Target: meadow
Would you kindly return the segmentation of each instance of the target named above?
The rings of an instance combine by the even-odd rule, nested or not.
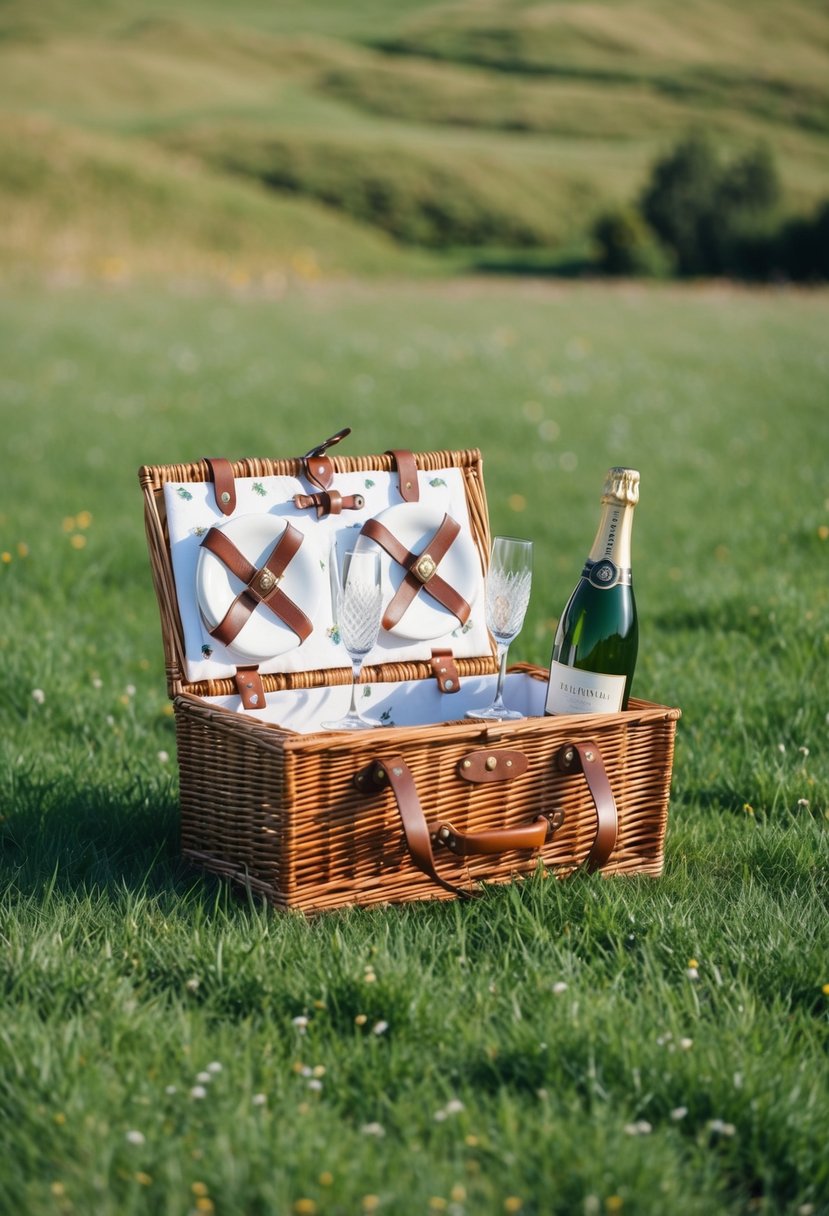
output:
[[[0,1210],[17,1212],[323,1214],[382,1213],[821,1213],[829,1210],[827,1020],[829,993],[827,700],[829,491],[825,293],[476,281],[289,282],[276,289],[211,284],[52,282],[28,279],[2,291],[4,466],[0,506],[3,600],[2,762],[0,1103],[6,1148],[0,1171]],[[135,475],[138,465],[216,454],[296,454],[346,424],[354,453],[414,442],[483,448],[492,527],[534,539],[537,571],[529,616],[512,658],[547,662],[553,626],[592,536],[605,467],[631,461],[643,474],[633,553],[643,639],[635,692],[682,708],[663,879],[536,881],[485,891],[477,902],[336,913],[312,921],[277,914],[184,866],[178,856],[175,746]]]
[[[0,1213],[99,1216],[614,1216],[823,1216],[829,1212],[829,868],[829,410],[829,292],[569,281],[538,272],[583,260],[585,227],[602,207],[635,197],[655,157],[698,122],[730,153],[767,141],[782,171],[787,212],[805,212],[828,193],[827,12],[818,1],[616,0],[593,4],[309,0],[304,5],[186,0],[175,6],[119,0],[11,0],[0,9],[0,604],[0,1121]],[[211,455],[296,456],[345,425],[351,454],[401,447],[481,447],[493,530],[535,541],[535,590],[511,659],[547,663],[556,621],[593,537],[604,470],[619,462],[642,470],[633,564],[643,638],[634,694],[681,708],[663,878],[533,880],[483,891],[477,900],[303,917],[279,914],[181,862],[176,752],[136,469]],[[521,265],[533,275],[479,274]]]

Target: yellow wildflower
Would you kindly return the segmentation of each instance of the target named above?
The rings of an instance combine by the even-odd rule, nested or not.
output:
[[[11,563],[12,559],[12,554],[7,551],[3,551],[0,555],[0,560],[2,560],[3,564],[7,564]]]
[[[71,535],[70,543],[73,548],[77,550],[83,549],[87,543],[86,537],[79,533]]]
[[[197,1197],[203,1197],[208,1195],[209,1191],[207,1185],[201,1181],[196,1181],[191,1184],[191,1192]]]
[[[508,1213],[517,1213],[523,1208],[523,1200],[517,1196],[508,1196],[504,1202],[504,1210]]]

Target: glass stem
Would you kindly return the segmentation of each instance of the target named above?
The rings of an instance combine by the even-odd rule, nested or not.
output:
[[[502,694],[504,679],[506,671],[507,657],[509,648],[509,644],[498,643],[499,668],[495,694],[493,704],[493,708],[504,708]]]
[[[348,718],[355,717],[359,718],[359,712],[357,706],[357,691],[360,679],[363,658],[356,659],[352,657],[352,667],[353,675],[351,695],[351,702],[348,714]]]

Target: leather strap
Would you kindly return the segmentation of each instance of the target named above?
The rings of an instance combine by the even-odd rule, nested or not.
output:
[[[258,666],[237,667],[234,677],[237,690],[242,700],[243,707],[247,710],[263,709],[266,704],[266,698]]]
[[[460,680],[452,651],[448,648],[432,648],[431,665],[441,693],[451,694],[460,691]]]
[[[303,535],[288,522],[284,531],[260,569],[256,569],[220,530],[211,527],[201,544],[217,556],[235,576],[247,585],[233,602],[221,622],[208,632],[224,645],[230,645],[259,604],[266,607],[304,641],[312,632],[313,626],[301,609],[291,601],[279,587],[279,583],[289,564],[303,543]]]
[[[594,740],[581,743],[571,743],[564,746],[558,754],[557,760],[559,768],[566,772],[583,771],[597,814],[597,832],[590,851],[584,862],[585,869],[590,872],[600,869],[609,858],[615,846],[618,832],[618,815],[615,800],[607,775],[601,752]]]
[[[381,788],[388,784],[392,790],[403,827],[410,854],[415,865],[443,889],[460,898],[467,899],[471,897],[471,893],[448,882],[437,873],[432,850],[432,838],[424,815],[414,779],[403,757],[398,755],[375,761],[368,769],[354,777],[358,789]]]
[[[294,506],[301,509],[315,508],[318,520],[331,515],[338,515],[344,510],[361,510],[365,504],[365,498],[361,495],[343,495],[332,489],[308,495],[298,494],[294,496],[293,501]]]
[[[416,462],[412,452],[404,449],[389,449],[386,454],[391,455],[394,460],[398,475],[398,491],[405,502],[419,502],[419,487]]]
[[[231,463],[225,458],[203,458],[208,467],[213,485],[216,503],[220,511],[227,516],[232,514],[236,506],[236,495],[235,482]]]
[[[344,428],[338,432],[307,452],[302,459],[306,476],[309,481],[319,489],[324,491],[329,489],[333,480],[334,472],[332,460],[325,455],[329,448],[337,444],[351,432],[351,428]]]
[[[375,519],[370,519],[364,524],[361,534],[367,536],[381,546],[407,573],[385,611],[382,624],[385,629],[390,629],[400,621],[409,606],[421,589],[454,614],[462,625],[468,620],[471,610],[467,602],[436,573],[436,568],[460,531],[460,526],[446,513],[441,525],[419,555],[413,554],[402,545],[385,526]],[[426,578],[415,569],[423,564],[427,556],[432,559],[431,572]]]

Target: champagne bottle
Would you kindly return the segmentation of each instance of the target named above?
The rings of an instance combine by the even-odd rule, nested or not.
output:
[[[639,498],[639,472],[625,468],[610,468],[601,497],[602,511],[596,536],[580,578],[560,618],[554,642],[545,710],[548,714],[577,713],[611,713],[626,709],[638,651],[638,622],[631,577],[631,534],[634,508]]]

